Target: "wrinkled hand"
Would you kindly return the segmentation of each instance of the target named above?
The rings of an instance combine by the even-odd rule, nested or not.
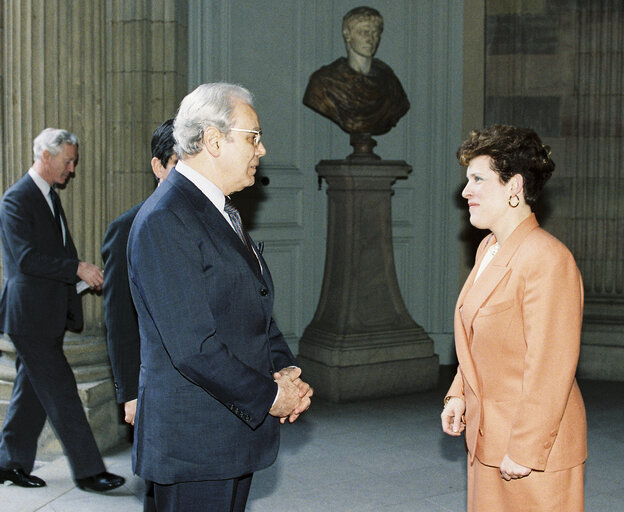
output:
[[[466,407],[465,401],[461,398],[457,397],[453,397],[448,402],[441,414],[442,430],[447,434],[453,436],[460,436],[465,429],[465,422],[463,421],[463,417]]]
[[[274,374],[274,379],[277,376],[290,376],[299,389],[299,395],[300,399],[299,402],[295,408],[288,416],[289,423],[292,423],[297,420],[299,416],[309,408],[311,404],[311,398],[314,392],[313,388],[307,383],[300,378],[302,372],[300,368],[294,367],[287,367]],[[285,417],[279,419],[284,424],[287,418]]]
[[[281,379],[285,379],[290,380],[292,384],[296,386],[297,390],[297,402],[291,410],[280,416],[277,414],[271,414],[280,418],[282,425],[288,419],[291,424],[297,420],[299,416],[309,408],[311,404],[311,398],[313,394],[313,388],[307,383],[300,379],[301,369],[296,367],[288,367],[274,373],[273,377],[278,384]],[[280,387],[280,396],[278,396],[278,402],[280,401],[282,389]],[[276,403],[274,407],[278,404]]]
[[[96,266],[92,264],[85,262],[80,261],[78,265],[77,275],[81,280],[85,281],[90,288],[97,291],[101,290],[103,283],[103,272]]]
[[[508,481],[525,477],[529,475],[532,471],[532,469],[521,465],[514,462],[506,453],[500,467],[501,477],[507,481]]]
[[[285,419],[292,413],[297,406],[300,400],[299,393],[299,389],[298,385],[294,383],[291,374],[286,374],[282,375],[278,372],[274,373],[274,378],[279,390],[277,399],[269,411],[270,415],[280,418],[280,422],[284,423]]]
[[[124,403],[124,410],[125,416],[124,421],[130,425],[134,425],[135,418],[137,406],[137,399],[133,399]]]

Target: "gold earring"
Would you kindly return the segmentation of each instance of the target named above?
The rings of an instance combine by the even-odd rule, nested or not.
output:
[[[516,195],[510,197],[508,201],[509,206],[513,208],[515,208],[519,205],[520,201],[519,197],[516,193]],[[515,197],[516,201],[515,204],[512,204],[512,199],[514,199]]]

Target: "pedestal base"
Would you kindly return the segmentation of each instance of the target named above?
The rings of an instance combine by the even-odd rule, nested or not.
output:
[[[315,395],[331,402],[338,403],[402,395],[429,389],[436,386],[438,377],[438,355],[425,358],[411,359],[345,367],[334,367],[299,356],[298,361],[306,377],[315,390]]]
[[[411,328],[359,334],[339,334],[331,333],[309,326],[300,341],[300,350],[298,361],[306,380],[314,387],[316,396],[336,403],[406,394],[434,388],[438,383],[439,363],[438,356],[433,353],[433,343],[422,328],[414,324]]]
[[[624,315],[620,308],[602,306],[600,310],[602,314],[595,313],[601,307],[590,303],[586,304],[586,313],[583,326],[581,347],[577,373],[580,378],[613,381],[624,381]]]

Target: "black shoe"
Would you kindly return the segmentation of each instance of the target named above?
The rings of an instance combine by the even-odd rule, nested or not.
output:
[[[103,472],[96,475],[89,477],[75,480],[78,487],[83,490],[90,490],[100,492],[111,490],[117,488],[125,483],[125,479],[120,476],[106,472]]]
[[[11,470],[0,469],[0,483],[3,483],[8,480],[21,487],[29,488],[46,486],[45,481],[33,475],[28,475],[21,469],[9,469]]]

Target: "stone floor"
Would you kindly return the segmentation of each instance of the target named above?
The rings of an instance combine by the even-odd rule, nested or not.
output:
[[[285,511],[306,512],[380,511],[389,512],[459,512],[465,510],[465,453],[462,441],[442,435],[439,426],[440,403],[445,390],[441,388],[435,391],[396,398],[338,405],[316,400],[311,410],[295,424],[283,426],[280,456],[274,466],[255,475],[247,510],[251,512]],[[586,512],[624,512],[624,383],[582,381],[580,385],[586,401],[589,429],[589,458],[586,471]],[[104,457],[109,470],[124,475],[128,480],[126,485],[105,495],[80,491],[72,483],[65,457],[38,466],[34,473],[47,481],[48,486],[41,489],[24,489],[13,486],[0,486],[0,511],[5,512],[130,512],[143,510],[140,501],[142,482],[131,474],[130,447],[124,446]]]

